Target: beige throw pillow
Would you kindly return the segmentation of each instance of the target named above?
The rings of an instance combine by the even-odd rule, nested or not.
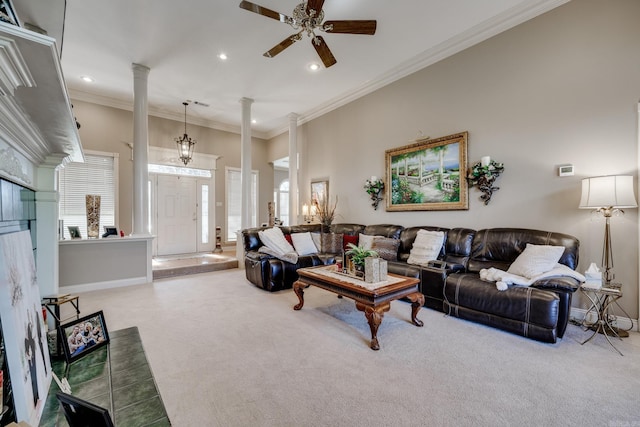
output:
[[[301,232],[299,233],[292,233],[291,238],[295,249],[297,253],[301,256],[313,254],[317,253],[318,251],[312,239],[310,232]]]
[[[285,238],[283,233],[281,229],[277,227],[273,227],[268,229],[259,231],[258,233],[261,240],[264,245],[277,252],[282,254],[294,251],[293,247]]]
[[[358,246],[368,250],[372,248],[373,242],[375,236],[371,235],[367,235],[360,233],[359,236],[358,242]]]
[[[427,265],[429,261],[438,259],[444,240],[444,232],[440,231],[419,230],[414,241],[407,263],[417,265]]]
[[[508,273],[525,277],[529,279],[538,276],[551,270],[555,267],[565,250],[565,246],[538,245],[534,245],[528,243],[523,251],[511,265],[507,271]]]

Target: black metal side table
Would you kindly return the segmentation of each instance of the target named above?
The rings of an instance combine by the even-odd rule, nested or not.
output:
[[[64,337],[61,336],[58,329],[64,322],[73,318],[74,316],[77,320],[80,314],[79,303],[79,297],[74,295],[65,294],[63,295],[59,295],[47,296],[42,298],[42,304],[53,317],[56,330],[56,354],[51,355],[57,357],[63,357],[62,344]],[[61,306],[66,303],[70,303],[75,311],[75,314],[65,319],[61,319]]]
[[[601,288],[592,288],[583,286],[579,287],[583,294],[587,296],[591,303],[590,307],[585,314],[582,324],[585,330],[591,329],[593,332],[591,336],[580,344],[584,344],[592,340],[598,333],[602,334],[613,348],[621,355],[624,355],[621,351],[617,349],[609,337],[615,337],[619,339],[628,336],[628,332],[617,327],[616,323],[617,319],[615,315],[610,313],[610,309],[614,303],[628,317],[628,313],[616,302],[623,296],[620,284],[610,284]],[[596,320],[592,322],[587,321],[591,314],[596,315]]]

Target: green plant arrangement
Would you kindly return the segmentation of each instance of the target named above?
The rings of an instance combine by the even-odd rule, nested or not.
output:
[[[377,210],[379,203],[382,199],[382,193],[385,187],[384,183],[381,179],[377,179],[373,176],[371,179],[367,179],[365,183],[364,187],[366,191],[370,196],[374,210]]]
[[[378,253],[375,251],[370,249],[366,249],[360,246],[356,246],[354,243],[350,243],[346,246],[350,249],[344,253],[350,257],[355,267],[361,270],[364,269],[365,261],[366,257],[378,257]]]
[[[484,193],[479,198],[483,200],[485,205],[488,205],[492,196],[493,192],[499,190],[499,187],[493,186],[496,180],[504,170],[504,164],[493,160],[488,161],[490,162],[478,162],[472,165],[472,166],[467,177],[469,184],[471,187],[475,186]]]

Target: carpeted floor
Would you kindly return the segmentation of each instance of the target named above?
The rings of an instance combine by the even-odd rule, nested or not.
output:
[[[103,309],[110,330],[137,325],[173,426],[598,426],[640,426],[640,333],[632,332],[630,337],[615,343],[625,356],[618,355],[600,335],[584,346],[579,343],[589,335],[579,327],[571,324],[564,339],[555,345],[541,343],[424,309],[417,316],[425,322],[423,329],[410,324],[410,305],[401,301],[393,302],[379,329],[380,351],[369,350],[370,331],[362,312],[356,310],[352,301],[313,287],[305,291],[305,305],[301,311],[291,309],[298,299],[291,290],[274,293],[263,292],[246,281],[243,270],[234,269],[161,280],[146,285],[80,294],[83,315]]]

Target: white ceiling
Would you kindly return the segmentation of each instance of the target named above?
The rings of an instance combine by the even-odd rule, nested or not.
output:
[[[254,136],[269,138],[287,130],[289,113],[299,113],[301,123],[309,120],[448,56],[558,6],[568,0],[408,0],[394,2],[383,0],[326,0],[323,9],[327,20],[376,19],[378,25],[376,35],[322,34],[337,60],[337,65],[311,73],[306,67],[312,62],[321,63],[307,36],[272,59],[261,55],[295,31],[288,25],[239,8],[240,0],[21,0],[13,2],[21,22],[39,26],[58,39],[63,71],[72,98],[128,109],[133,109],[133,83],[132,62],[149,66],[148,97],[150,114],[182,121],[184,112],[183,101],[190,100],[210,104],[206,107],[192,104],[188,108],[188,122],[236,132],[240,130],[241,114],[240,98],[253,98],[252,117],[258,122],[252,126]],[[255,0],[257,4],[290,16],[298,0]],[[86,74],[96,81],[89,85],[79,78]],[[216,56],[223,52],[229,56],[226,62]]]

